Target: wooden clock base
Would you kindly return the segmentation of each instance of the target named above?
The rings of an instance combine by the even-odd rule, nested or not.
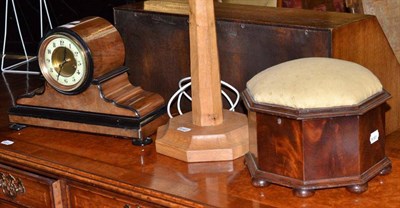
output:
[[[80,94],[72,95],[61,94],[55,90],[46,83],[43,87],[23,96],[16,101],[16,105],[11,108],[9,112],[9,121],[13,123],[78,131],[134,138],[134,142],[143,141],[157,130],[158,126],[164,125],[168,119],[165,113],[165,107],[163,98],[159,95],[134,86],[129,82],[127,73],[128,68],[122,67],[100,78],[93,81],[89,88]]]
[[[158,128],[156,143],[156,148],[157,152],[174,158],[188,162],[219,161],[233,160],[243,155],[248,152],[248,132],[247,117],[243,114],[223,110],[224,121],[221,125],[204,127],[195,126],[192,122],[192,113],[190,112],[180,116],[172,118],[167,125]]]

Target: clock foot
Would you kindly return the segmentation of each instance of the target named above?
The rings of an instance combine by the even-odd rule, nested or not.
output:
[[[144,146],[152,143],[152,139],[150,137],[146,137],[144,138],[135,138],[132,140],[132,144],[136,146]]]
[[[304,198],[313,196],[315,194],[315,190],[313,189],[295,188],[297,189],[293,189],[293,195],[297,197]]]
[[[15,123],[13,123],[9,125],[9,128],[15,130],[17,130],[18,131],[23,129],[27,127],[27,125]]]
[[[353,185],[346,187],[347,190],[352,193],[360,194],[366,191],[367,191],[368,187],[368,183],[364,183],[364,184]]]

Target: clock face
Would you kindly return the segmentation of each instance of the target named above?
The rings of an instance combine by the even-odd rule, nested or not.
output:
[[[88,76],[88,67],[87,56],[84,49],[78,41],[72,37],[62,34],[53,34],[46,38],[42,43],[39,50],[39,56],[38,56],[40,68],[45,79],[57,90],[64,93],[73,92],[82,86]]]

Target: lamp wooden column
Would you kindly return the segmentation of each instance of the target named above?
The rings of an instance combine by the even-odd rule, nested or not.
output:
[[[191,67],[192,91],[192,112],[170,119],[169,123],[159,128],[157,133],[156,146],[157,152],[163,154],[188,162],[221,161],[226,160],[232,160],[241,156],[248,152],[248,124],[246,115],[229,111],[222,108],[222,101],[218,53],[213,0],[189,0],[189,20]]]

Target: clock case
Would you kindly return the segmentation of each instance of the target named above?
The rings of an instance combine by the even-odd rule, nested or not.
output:
[[[20,124],[78,131],[133,138],[133,143],[139,145],[147,144],[152,141],[148,137],[154,133],[159,126],[167,123],[166,109],[164,99],[158,94],[144,90],[140,87],[131,85],[128,75],[129,68],[124,66],[125,48],[119,33],[108,21],[98,17],[92,17],[67,24],[50,32],[47,36],[61,31],[71,34],[81,42],[83,42],[90,59],[89,85],[84,85],[74,92],[64,92],[52,87],[47,81],[42,87],[20,97],[9,111],[9,119],[12,124]]]

